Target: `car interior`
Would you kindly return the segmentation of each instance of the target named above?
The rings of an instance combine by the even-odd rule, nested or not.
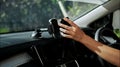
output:
[[[10,0],[1,0],[0,3],[1,8],[0,9],[0,67],[89,67],[87,66],[94,67],[116,67],[116,66],[110,63],[105,61],[105,60],[98,56],[86,47],[79,42],[75,41],[74,40],[62,37],[60,32],[59,29],[58,23],[61,23],[69,25],[68,23],[61,18],[67,17],[70,19],[77,25],[88,35],[94,39],[109,46],[120,50],[120,35],[116,35],[114,31],[112,30],[119,29],[120,32],[120,0],[96,0],[92,1],[88,0],[32,0]],[[49,7],[49,3],[55,3],[56,1],[57,5],[56,3],[54,7]],[[53,14],[44,12],[48,10],[53,12]],[[14,5],[17,7],[20,5],[20,8],[16,8],[11,6]],[[6,28],[11,27],[11,30],[12,31],[6,31],[6,30],[10,30]],[[18,12],[23,11],[24,15]],[[89,5],[90,9],[89,10],[85,7],[88,7]],[[80,11],[84,9],[83,8],[86,9],[88,10],[82,11]],[[84,5],[82,9],[80,6],[81,6]],[[9,18],[8,14],[10,17],[14,17],[13,18]],[[37,7],[41,8],[42,9],[38,9]],[[48,7],[52,9],[45,8]],[[48,15],[50,17],[46,18]],[[18,25],[22,26],[21,27],[17,26]],[[45,6],[44,9],[42,6]],[[27,8],[27,7],[31,7],[32,8]],[[45,17],[42,16],[45,14]],[[16,28],[14,27],[15,25],[16,24]],[[43,5],[39,5],[42,3]],[[65,6],[69,6],[68,8]],[[29,9],[28,11],[27,13],[27,9]],[[57,14],[61,13],[61,15]],[[34,14],[37,13],[38,11],[38,14]],[[24,5],[27,4],[27,6]],[[24,24],[21,23],[24,22]],[[29,5],[34,5],[32,6]],[[45,18],[43,19],[40,18]],[[41,20],[40,22],[38,21]],[[11,25],[8,24],[13,24]]]

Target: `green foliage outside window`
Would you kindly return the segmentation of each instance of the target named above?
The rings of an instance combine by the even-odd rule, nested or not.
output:
[[[114,32],[120,39],[120,29],[115,29]]]
[[[19,31],[23,31],[34,30],[34,29],[39,27],[40,28],[44,28],[48,27],[49,23],[49,19],[54,18],[63,18],[63,17],[62,13],[58,4],[58,1],[56,0],[0,0],[0,33],[15,32]],[[79,2],[71,1],[60,0],[63,4],[67,12],[69,18],[74,19],[77,17],[79,17],[89,11],[95,7],[97,6],[95,4],[91,4]]]
[[[48,26],[49,24],[48,20],[51,18],[57,17],[55,18],[61,18],[63,17],[58,5],[56,0],[0,0],[0,33],[12,32],[19,31],[32,30],[39,27],[43,28]]]

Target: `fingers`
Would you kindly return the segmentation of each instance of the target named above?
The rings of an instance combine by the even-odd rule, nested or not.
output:
[[[72,34],[71,31],[65,30],[67,29],[60,28],[60,31],[65,34],[71,35]]]
[[[63,37],[72,39],[72,36],[64,33],[61,33],[61,34]]]
[[[60,23],[58,25],[62,28],[66,29],[67,30],[71,30],[71,27]]]
[[[72,21],[67,18],[63,18],[64,20],[72,26],[76,26],[77,25],[72,22],[74,21]]]
[[[63,18],[66,22],[70,24],[71,26],[66,25],[61,23],[58,23],[59,26],[65,29],[70,31],[71,29],[72,31],[72,27],[77,27],[77,25],[72,22],[74,21],[72,21],[67,18]]]
[[[77,25],[73,23],[74,22],[66,18],[63,18],[66,22],[70,24],[70,26],[60,23],[57,24],[60,26],[61,35],[64,37],[72,39],[74,38],[76,31]]]

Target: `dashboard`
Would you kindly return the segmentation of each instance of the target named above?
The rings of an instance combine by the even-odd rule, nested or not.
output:
[[[85,47],[81,45],[77,42],[70,39],[65,38],[57,39],[53,38],[48,32],[42,32],[41,37],[39,38],[33,38],[32,35],[35,31],[31,31],[27,32],[12,33],[8,34],[1,34],[0,37],[0,65],[3,67],[7,67],[5,66],[10,67],[8,66],[12,67],[21,66],[19,67],[30,66],[28,65],[33,66],[44,66],[42,65],[47,66],[45,65],[50,66],[58,65],[70,62],[73,62],[76,58],[81,56],[82,57],[87,54],[87,52],[86,54],[87,50],[89,52],[91,53],[88,53],[88,54],[92,53]],[[88,29],[84,29],[84,30],[86,33],[93,32],[93,30]],[[92,35],[94,34],[90,34],[88,35]]]

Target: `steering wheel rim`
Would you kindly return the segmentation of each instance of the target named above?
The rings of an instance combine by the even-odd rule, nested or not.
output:
[[[110,28],[106,28],[104,25],[103,27],[101,27],[98,29],[97,30],[95,33],[94,39],[99,42],[104,43],[104,44],[114,48],[116,48],[116,44],[117,45],[117,49],[119,49],[118,46],[118,44],[120,44],[120,40],[114,33]],[[107,62],[100,57],[98,55],[98,59],[102,66],[105,67],[106,67],[106,65],[110,66],[114,66],[113,65]],[[119,45],[119,46],[120,46],[120,45]]]

